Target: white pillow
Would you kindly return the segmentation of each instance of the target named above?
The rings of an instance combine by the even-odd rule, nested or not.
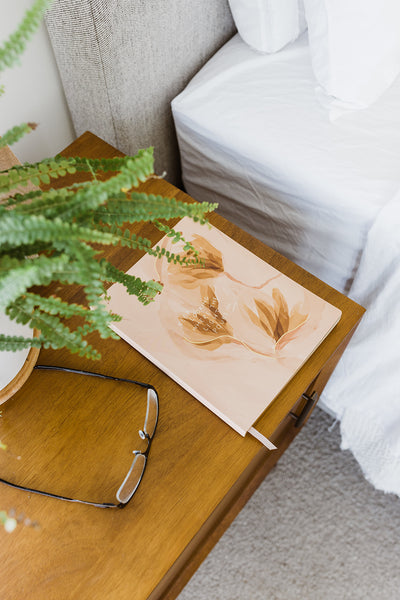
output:
[[[263,53],[272,53],[278,51],[287,44],[295,40],[306,28],[303,0],[229,0],[231,10],[236,26],[241,37],[249,46]]]
[[[317,80],[325,94],[325,105],[327,93],[334,102],[337,98],[339,107],[354,108],[364,108],[373,103],[389,87],[400,72],[400,0],[304,0],[313,69]],[[321,99],[321,89],[319,95]]]

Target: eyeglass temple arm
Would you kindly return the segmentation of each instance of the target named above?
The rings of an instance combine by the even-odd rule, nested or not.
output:
[[[89,505],[97,507],[107,508],[111,508],[118,507],[118,505],[114,503],[97,503],[75,499],[34,489],[16,484],[0,478],[0,482],[13,488],[43,496],[62,500],[74,503],[77,503]]]

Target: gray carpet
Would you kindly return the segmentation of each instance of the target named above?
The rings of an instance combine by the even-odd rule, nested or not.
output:
[[[375,490],[364,478],[351,453],[340,451],[339,425],[328,431],[333,420],[317,407],[308,423],[215,547],[179,596],[181,600],[400,600],[400,498]]]

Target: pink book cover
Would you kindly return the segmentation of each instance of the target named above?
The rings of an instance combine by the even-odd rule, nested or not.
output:
[[[197,223],[185,217],[175,227],[198,251],[203,264],[183,266],[145,255],[127,272],[146,280],[152,279],[163,282],[163,290],[150,305],[144,306],[120,284],[114,284],[109,290],[109,309],[123,317],[122,321],[111,324],[113,330],[238,432],[244,436],[270,403],[295,374],[340,319],[341,311],[284,275],[214,227]],[[171,239],[165,236],[159,245],[177,254],[184,255],[183,242],[172,244]]]

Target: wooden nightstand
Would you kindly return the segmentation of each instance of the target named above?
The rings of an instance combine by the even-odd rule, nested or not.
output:
[[[123,510],[109,510],[77,505],[1,487],[1,508],[14,508],[41,523],[41,532],[21,527],[11,535],[4,535],[1,546],[2,571],[7,574],[0,583],[0,597],[4,600],[28,597],[32,600],[52,599],[117,600],[174,599],[195,570],[299,431],[297,419],[311,396],[321,390],[364,311],[356,304],[216,214],[211,216],[211,222],[251,251],[342,310],[343,316],[338,324],[317,350],[268,408],[256,424],[258,430],[277,444],[279,450],[270,452],[249,435],[243,438],[123,341],[100,340],[96,342],[103,356],[101,363],[93,364],[65,352],[48,350],[40,352],[39,363],[92,369],[116,376],[133,378],[153,383],[160,395],[160,419],[143,482],[129,505]],[[118,399],[114,400],[116,417],[107,404],[102,384],[77,387],[67,378],[56,391],[57,401],[65,412],[63,417],[55,410],[50,381],[34,372],[23,388],[3,408],[0,439],[4,439],[13,455],[0,453],[1,475],[25,484],[51,487],[53,491],[75,490],[82,482],[104,502],[106,474],[101,457],[113,457],[116,452],[116,441],[130,435],[134,441],[137,424],[128,422],[127,405],[118,417]],[[121,154],[91,134],[86,133],[64,151],[66,155],[108,157]],[[187,196],[163,180],[149,180],[142,190],[188,200]],[[126,270],[131,266],[132,256],[123,249],[112,249],[113,260]],[[91,441],[93,453],[89,457],[76,450],[83,441],[90,442],[94,427],[100,433]],[[155,242],[162,236],[146,224],[135,229]],[[79,292],[72,290],[70,297],[79,300]]]

